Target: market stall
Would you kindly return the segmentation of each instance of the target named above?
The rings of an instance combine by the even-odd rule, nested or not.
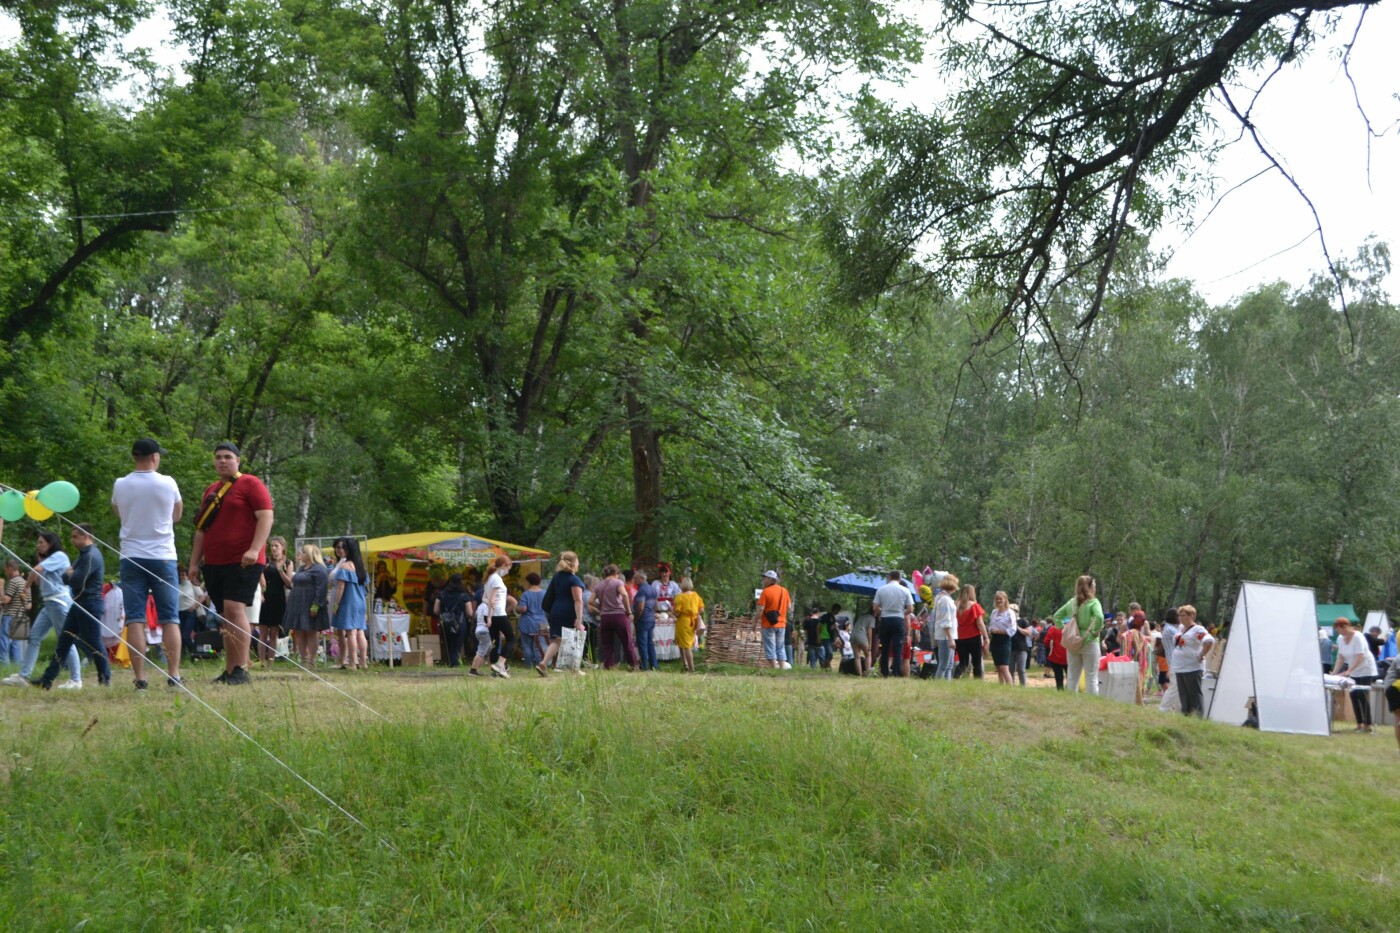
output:
[[[364,543],[365,560],[372,577],[370,630],[372,650],[377,651],[383,635],[383,659],[398,655],[402,649],[394,647],[389,633],[401,634],[405,643],[409,637],[437,633],[431,615],[433,595],[452,573],[462,573],[465,587],[474,588],[481,582],[490,564],[503,553],[515,562],[505,579],[512,593],[522,592],[524,577],[531,572],[542,573],[542,562],[549,558],[549,552],[461,532],[441,531],[410,533],[373,538]]]

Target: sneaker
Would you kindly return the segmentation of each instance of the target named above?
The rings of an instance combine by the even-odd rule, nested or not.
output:
[[[148,682],[144,680],[138,680],[134,682],[135,690],[140,691],[144,691],[148,689]]]
[[[175,688],[184,686],[183,677],[167,677],[167,688]]]
[[[66,690],[77,690],[81,689],[83,685],[81,681],[77,681],[70,679],[57,685],[57,689]],[[46,690],[48,685],[44,685]]]
[[[781,667],[782,670],[791,670],[792,668],[791,662],[783,661]]]
[[[223,681],[225,686],[248,685],[251,681],[248,673],[243,667],[236,667],[231,671],[227,672]]]
[[[467,671],[467,676],[482,677],[482,675],[479,669],[472,668]]]
[[[548,676],[548,671],[542,662],[541,664],[535,666],[535,669],[541,678],[544,678]]]
[[[15,673],[0,680],[0,685],[15,686],[20,687],[29,685],[28,679],[21,674]]]
[[[224,671],[211,681],[216,684],[223,684],[227,683],[229,675],[229,671]]]

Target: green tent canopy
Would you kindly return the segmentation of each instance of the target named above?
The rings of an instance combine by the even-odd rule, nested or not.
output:
[[[1318,626],[1330,628],[1338,618],[1346,618],[1354,625],[1358,624],[1360,620],[1352,604],[1318,604],[1316,608]]]

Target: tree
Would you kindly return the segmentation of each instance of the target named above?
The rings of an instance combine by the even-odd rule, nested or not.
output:
[[[717,289],[703,261],[675,261],[697,243],[722,261],[736,260],[725,239],[751,246],[756,231],[778,239],[790,235],[792,202],[770,192],[783,187],[776,166],[781,147],[809,148],[819,143],[808,109],[822,106],[826,71],[850,67],[866,75],[882,74],[908,52],[909,28],[879,4],[838,0],[801,4],[776,4],[755,0],[676,4],[657,0],[593,1],[573,5],[574,24],[587,38],[599,65],[584,100],[582,116],[602,130],[602,152],[621,183],[623,236],[614,261],[618,307],[635,352],[654,359],[676,337],[725,313],[700,297]],[[652,567],[660,557],[662,516],[667,496],[663,439],[670,430],[644,386],[643,366],[627,368],[620,387],[630,446],[635,516],[631,536],[633,564]],[[725,369],[750,348],[713,340],[695,342],[690,353],[717,343],[723,350],[704,359]],[[763,319],[766,290],[754,289],[742,313]],[[748,52],[761,45],[769,54],[766,70],[753,70]],[[732,297],[733,289],[721,286],[719,294]]]
[[[1125,243],[1195,197],[1203,185],[1189,173],[1193,158],[1209,154],[1207,103],[1217,96],[1280,172],[1288,173],[1263,143],[1251,119],[1253,100],[1238,99],[1236,85],[1246,74],[1265,73],[1256,98],[1270,78],[1340,27],[1339,10],[1368,7],[1373,0],[1262,0],[1117,4],[1109,0],[991,3],[950,2],[938,33],[952,90],[930,113],[900,112],[871,100],[861,121],[873,158],[861,181],[871,196],[831,227],[833,238],[853,255],[851,278],[856,289],[877,290],[901,271],[905,257],[921,252],[927,260],[923,276],[947,290],[985,290],[997,296],[996,308],[982,322],[983,345],[1007,328],[1025,338],[1035,331],[1062,340],[1066,326],[1052,327],[1051,308],[1055,294],[1088,276],[1093,285],[1070,325],[1082,332],[1099,316]]]
[[[171,231],[182,211],[197,207],[210,182],[218,178],[232,149],[254,132],[253,119],[267,102],[254,93],[245,71],[235,76],[221,66],[217,53],[239,35],[238,22],[194,3],[175,10],[181,35],[203,40],[187,83],[159,73],[142,51],[125,48],[124,36],[148,9],[138,0],[67,0],[61,3],[19,2],[7,5],[6,13],[20,28],[17,42],[0,53],[0,130],[9,178],[0,190],[0,247],[9,259],[0,270],[0,338],[9,341],[46,330],[59,312],[98,277],[103,263],[144,248],[143,235]],[[259,56],[243,55],[241,62],[252,65]]]

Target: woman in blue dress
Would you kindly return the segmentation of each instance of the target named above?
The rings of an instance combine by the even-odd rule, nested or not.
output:
[[[357,540],[343,537],[335,540],[333,545],[337,561],[334,571],[329,576],[334,588],[332,603],[333,627],[339,637],[342,670],[360,668],[368,670],[367,619],[367,601],[366,596],[368,577]]]

